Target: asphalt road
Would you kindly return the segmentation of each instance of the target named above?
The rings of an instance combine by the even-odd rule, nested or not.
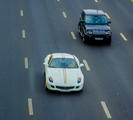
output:
[[[105,0],[11,0],[0,0],[0,54],[1,55],[0,60],[0,120],[74,120],[109,120],[107,119],[116,120],[133,120],[133,53],[133,12],[133,2],[129,0],[113,0],[109,1]],[[86,70],[86,66],[82,68],[83,73],[85,77],[85,84],[83,92],[75,93],[68,93],[52,92],[46,91],[44,87],[43,68],[43,60],[46,55],[55,52],[64,52],[74,54],[78,57],[80,61],[86,60],[90,69],[89,71]],[[112,22],[111,26],[113,34],[111,47],[103,44],[83,44],[78,35],[77,26],[81,10],[85,8],[102,9],[107,13]],[[72,31],[75,36],[70,35]]]

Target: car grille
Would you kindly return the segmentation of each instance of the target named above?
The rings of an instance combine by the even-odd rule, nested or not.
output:
[[[97,35],[101,35],[105,34],[105,31],[101,30],[95,30],[94,29],[93,34]]]
[[[107,35],[94,35],[90,37],[94,38],[105,38],[109,36]]]
[[[68,90],[69,89],[73,89],[75,87],[73,86],[63,86],[65,87],[61,86],[56,86],[56,88],[61,89]]]
[[[93,35],[93,37],[105,37],[105,35]]]

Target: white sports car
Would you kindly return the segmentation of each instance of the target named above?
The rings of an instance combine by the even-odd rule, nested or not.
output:
[[[84,81],[84,77],[83,75],[80,67],[84,66],[84,64],[80,64],[79,61],[76,56],[64,53],[55,53],[47,56],[44,60],[44,67],[45,83],[45,87],[49,89],[49,90],[53,90],[66,92],[73,91],[79,91],[83,89]]]

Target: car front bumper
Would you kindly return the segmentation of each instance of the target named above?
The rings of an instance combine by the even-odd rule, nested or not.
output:
[[[111,40],[111,35],[97,35],[93,34],[91,35],[85,35],[85,39],[87,40],[100,41],[106,41]]]
[[[46,87],[50,90],[55,91],[66,92],[77,91],[81,91],[83,88],[83,84],[81,84],[77,85],[79,84],[71,86],[70,86],[56,85],[47,83]]]

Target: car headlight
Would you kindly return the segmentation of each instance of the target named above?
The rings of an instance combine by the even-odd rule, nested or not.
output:
[[[111,32],[109,31],[105,31],[105,34],[111,34]]]
[[[81,83],[81,78],[79,77],[77,81],[78,84]]]
[[[53,81],[52,77],[49,77],[49,82],[53,83]]]

